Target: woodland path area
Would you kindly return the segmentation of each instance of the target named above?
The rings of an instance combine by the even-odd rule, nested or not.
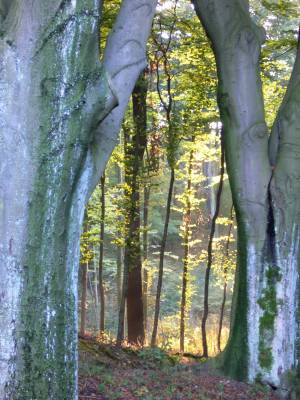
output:
[[[207,368],[203,362],[191,358],[183,357],[157,349],[146,348],[142,349],[134,349],[130,347],[119,348],[110,344],[104,344],[93,338],[86,337],[80,339],[79,400],[253,400],[276,400],[280,398],[268,387],[256,384],[250,385],[224,377]]]

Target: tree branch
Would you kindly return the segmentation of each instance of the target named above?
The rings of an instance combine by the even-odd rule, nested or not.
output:
[[[91,186],[91,191],[95,186],[101,177],[107,161],[113,149],[118,141],[118,137],[121,125],[128,102],[138,77],[147,64],[146,61],[146,45],[149,36],[157,2],[157,0],[146,0],[141,4],[141,0],[123,0],[119,13],[113,28],[108,38],[103,59],[103,64],[105,69],[111,78],[113,87],[118,99],[118,106],[104,119],[96,130],[94,140],[92,144],[93,170],[93,176]]]
[[[283,147],[284,146],[290,144],[294,145],[293,152],[298,148],[295,146],[300,145],[299,131],[297,129],[293,129],[294,135],[290,136],[291,129],[287,129],[287,124],[294,125],[300,123],[299,118],[297,118],[300,99],[299,100],[300,78],[300,27],[299,29],[297,51],[294,65],[287,89],[273,126],[269,142],[269,154],[270,162],[273,167],[276,165],[279,154]],[[286,135],[288,131],[290,135]]]

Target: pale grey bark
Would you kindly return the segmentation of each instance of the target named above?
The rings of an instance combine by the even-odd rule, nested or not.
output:
[[[223,355],[224,364],[228,373],[238,377],[253,380],[258,377],[265,382],[284,389],[286,385],[286,374],[296,369],[299,356],[297,329],[299,322],[298,300],[299,296],[299,211],[300,178],[299,173],[300,146],[299,137],[300,118],[299,107],[299,54],[298,54],[287,92],[275,123],[268,151],[268,135],[265,118],[259,67],[259,57],[261,45],[264,39],[263,29],[255,25],[250,17],[248,1],[239,0],[193,0],[196,10],[212,43],[216,59],[219,78],[218,101],[225,132],[226,159],[238,225],[238,263],[235,288],[231,334],[228,345]],[[271,163],[275,169],[271,173]]]
[[[300,352],[299,332],[300,314],[299,305],[300,295],[299,280],[300,204],[299,200],[300,190],[300,97],[300,48],[298,43],[296,59],[288,87],[273,128],[270,141],[270,159],[274,166],[273,176],[270,185],[270,193],[272,210],[274,221],[274,263],[278,268],[280,276],[275,285],[277,306],[277,314],[274,324],[274,332],[272,338],[267,343],[274,353],[272,367],[266,379],[272,382],[276,376],[278,384],[283,380],[283,386],[289,383],[283,373],[297,368],[297,379],[300,380],[299,358]],[[271,153],[272,144],[275,136],[277,136],[277,146],[276,155]]]
[[[0,32],[0,276],[0,399],[73,399],[77,397],[76,381],[77,377],[76,356],[77,332],[77,272],[79,253],[79,238],[84,206],[111,151],[105,140],[113,139],[105,129],[98,130],[98,125],[118,102],[124,104],[123,89],[118,84],[119,74],[109,65],[101,67],[98,60],[98,22],[101,2],[92,0],[47,1],[35,0],[30,3],[21,1],[1,3],[2,22]],[[124,67],[129,64],[130,57],[135,60],[136,52],[130,48],[136,34],[144,49],[154,10],[155,2],[145,1],[145,7],[139,7],[137,2],[125,0],[121,8],[122,22],[136,28],[123,29],[123,48],[118,35],[111,37],[108,47],[113,49],[109,56],[111,60],[124,59]],[[127,93],[135,83],[135,78],[144,66],[136,65],[138,72],[122,76],[128,79]],[[124,49],[129,44],[128,54]],[[116,83],[116,90],[111,88]],[[123,49],[127,56],[123,57]]]
[[[149,36],[156,7],[157,0],[123,0],[122,6],[119,13],[113,29],[109,36],[105,50],[103,60],[103,65],[112,78],[113,87],[118,97],[118,105],[103,121],[98,128],[95,140],[95,147],[93,152],[93,156],[95,163],[93,182],[98,182],[100,178],[99,171],[102,171],[113,149],[118,142],[118,136],[120,131],[121,125],[128,102],[138,77],[147,64],[146,55],[146,45]]]

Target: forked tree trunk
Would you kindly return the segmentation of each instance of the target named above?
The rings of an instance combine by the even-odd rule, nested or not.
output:
[[[230,339],[222,357],[226,370],[231,375],[253,381],[257,377],[274,386],[286,388],[286,374],[294,370],[299,379],[299,364],[300,350],[298,334],[299,320],[299,278],[300,168],[300,140],[299,131],[300,125],[299,98],[300,76],[300,51],[298,46],[297,56],[289,85],[274,125],[268,149],[268,135],[265,117],[259,66],[260,47],[264,39],[263,29],[255,25],[250,17],[248,0],[194,0],[196,10],[211,40],[216,59],[219,79],[218,101],[225,134],[225,146],[227,166],[236,214],[238,230],[238,263],[236,276]]]
[[[1,301],[0,310],[0,398],[20,400],[45,399],[75,399],[77,395],[77,274],[79,258],[79,238],[85,203],[102,173],[118,133],[117,124],[106,126],[117,100],[112,90],[113,84],[120,105],[114,110],[114,121],[121,121],[125,107],[136,80],[145,63],[145,47],[157,1],[145,0],[142,6],[138,0],[124,0],[113,32],[108,41],[104,57],[104,67],[100,66],[98,58],[99,15],[101,3],[90,0],[60,1],[32,0],[29,5],[25,0],[1,1],[2,20],[0,38],[0,150],[1,154],[0,177],[0,273],[2,278],[0,284]]]

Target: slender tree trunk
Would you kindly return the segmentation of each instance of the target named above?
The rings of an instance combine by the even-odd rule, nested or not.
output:
[[[184,251],[183,267],[182,284],[181,306],[180,309],[180,352],[184,353],[185,329],[186,308],[187,294],[188,279],[189,257],[189,252],[191,232],[191,227],[190,229],[191,221],[191,200],[190,200],[192,185],[192,174],[194,151],[191,149],[190,154],[188,168],[188,175],[186,195],[186,202],[184,218],[184,235],[183,239]]]
[[[221,158],[220,179],[218,188],[216,196],[216,204],[215,209],[211,223],[211,227],[208,246],[207,255],[207,265],[205,275],[204,298],[204,307],[202,320],[201,327],[202,337],[202,341],[203,357],[208,357],[208,351],[206,329],[206,325],[209,312],[209,306],[208,302],[209,298],[209,287],[210,275],[213,259],[213,241],[215,233],[216,225],[216,221],[219,215],[224,178],[225,167],[224,166],[225,162],[224,139],[224,134],[222,129],[221,136]]]
[[[82,276],[81,283],[81,291],[82,289],[81,296],[81,311],[80,330],[80,334],[83,338],[85,336],[86,328],[86,322],[87,302],[87,280],[88,268],[88,264],[89,263],[85,262],[81,265],[81,272]]]
[[[158,95],[162,106],[165,112],[168,128],[167,138],[168,146],[167,158],[171,173],[170,177],[165,219],[163,235],[160,249],[158,279],[156,295],[154,320],[151,341],[151,345],[152,347],[156,346],[158,325],[160,306],[160,300],[163,280],[164,260],[165,251],[168,233],[168,230],[173,192],[175,177],[176,151],[177,143],[176,132],[173,128],[172,114],[173,100],[171,89],[171,83],[172,79],[168,57],[168,53],[172,39],[172,35],[174,30],[177,18],[176,14],[177,4],[177,0],[174,2],[173,16],[173,20],[171,24],[167,41],[164,44],[163,33],[161,29],[161,38],[159,42],[154,38],[154,40],[158,46],[158,50],[155,54],[156,74],[156,86]],[[160,65],[161,61],[163,65],[163,69],[166,79],[167,99],[164,99],[160,84]]]
[[[300,55],[299,45],[291,78],[269,139],[265,118],[259,66],[259,55],[264,36],[264,31],[251,20],[248,1],[243,0],[194,0],[195,8],[211,40],[217,63],[219,81],[218,101],[225,134],[226,163],[231,186],[238,227],[238,263],[234,290],[230,338],[222,357],[227,374],[252,381],[258,377],[270,385],[284,389],[288,386],[286,375],[291,373],[300,378],[299,358],[300,354],[299,338],[297,333],[299,322],[299,244],[300,210],[299,195],[300,191],[299,162],[300,157],[299,136],[300,115],[299,111]]]
[[[118,320],[117,341],[116,340],[117,346],[121,345],[124,339],[124,333],[125,314],[126,302],[128,287],[128,265],[129,264],[125,263],[125,257],[124,260],[123,281],[122,288],[122,292],[120,304]]]
[[[100,333],[103,333],[105,329],[105,296],[103,280],[103,268],[104,248],[104,244],[105,222],[105,211],[106,213],[105,204],[105,172],[100,179],[101,193],[101,212],[100,235],[100,239],[99,258],[99,262],[98,279],[99,283],[100,305],[100,317],[99,322]]]
[[[118,244],[117,251],[117,297],[118,307],[120,310],[122,291],[122,275],[124,256],[124,250],[123,246],[119,245]],[[117,168],[118,181],[120,185],[124,185],[124,179],[123,175],[122,166],[118,165]],[[120,235],[122,234],[120,228],[118,234]],[[121,220],[119,220],[120,224]]]
[[[1,155],[0,186],[6,190],[0,192],[0,266],[2,279],[0,283],[1,300],[0,343],[1,352],[0,371],[0,398],[20,400],[45,399],[77,399],[77,290],[80,230],[86,201],[103,172],[104,166],[114,145],[118,130],[106,125],[113,108],[120,101],[113,119],[121,122],[124,112],[121,103],[125,107],[136,80],[145,64],[145,48],[155,10],[156,1],[145,0],[143,8],[137,0],[123,0],[117,21],[107,44],[102,67],[99,62],[99,17],[102,1],[87,0],[65,1],[32,0],[30,5],[24,0],[1,1],[0,5],[6,4],[1,23],[0,46],[0,151]]]
[[[160,300],[162,287],[164,266],[164,258],[167,239],[171,208],[173,192],[175,177],[175,172],[174,168],[171,168],[171,172],[169,184],[168,197],[166,207],[166,212],[163,235],[160,248],[159,263],[159,271],[156,295],[155,307],[155,311],[152,335],[151,342],[152,347],[156,346],[157,335],[158,325],[160,306]]]
[[[118,306],[120,309],[122,290],[122,278],[123,260],[123,249],[120,247],[118,247],[117,250],[117,300]]]
[[[149,208],[150,190],[150,186],[147,182],[144,188],[144,196],[143,219],[143,295],[144,317],[144,326],[145,332],[147,332],[148,324],[148,222]]]
[[[227,265],[225,262],[224,273],[224,279],[223,294],[221,307],[220,312],[219,324],[218,335],[217,341],[218,351],[221,352],[221,340],[223,324],[224,313],[225,309],[227,294],[227,276],[228,272],[227,269]],[[225,259],[229,259],[229,253],[230,239],[232,231],[233,225],[233,205],[231,208],[230,220],[231,220],[229,227],[226,244],[225,251]]]
[[[87,300],[87,295],[88,273],[88,262],[82,262],[80,266],[81,274],[81,309],[80,330],[80,335],[85,337],[86,323]],[[83,232],[87,232],[88,230],[87,212],[85,212],[84,219],[83,228]]]
[[[223,291],[221,307],[220,311],[219,324],[217,341],[218,351],[221,352],[221,341],[223,325],[224,314],[227,296],[227,281],[225,281],[223,287]]]

